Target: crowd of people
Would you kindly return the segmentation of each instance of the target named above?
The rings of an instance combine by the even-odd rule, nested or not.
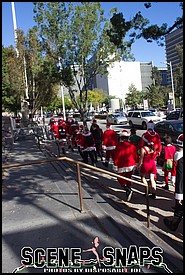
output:
[[[126,192],[127,201],[130,201],[133,191],[131,178],[134,172],[139,174],[142,182],[145,184],[149,184],[149,197],[156,200],[156,180],[157,176],[156,159],[160,156],[162,149],[162,145],[161,140],[158,134],[154,129],[154,124],[152,120],[148,122],[146,131],[140,138],[136,133],[136,129],[131,127],[130,132],[125,129],[118,134],[112,129],[112,125],[109,123],[106,124],[106,129],[103,131],[98,124],[96,119],[93,120],[89,130],[88,126],[79,125],[78,121],[67,118],[65,122],[62,117],[57,120],[51,118],[49,123],[51,135],[54,139],[66,141],[67,147],[73,151],[76,147],[83,161],[83,162],[88,164],[90,160],[92,166],[96,166],[97,162],[100,160],[106,168],[109,167],[110,162],[112,165],[113,171],[124,178],[117,177],[117,179],[120,185]],[[164,218],[164,222],[167,227],[172,230],[176,230],[183,216],[183,133],[178,138],[176,144],[172,144],[171,136],[164,136],[164,163],[163,167],[165,184],[164,189],[169,190],[168,178],[170,172],[172,183],[175,187],[175,200],[174,215],[173,219]],[[150,180],[148,182],[145,176],[148,176]]]

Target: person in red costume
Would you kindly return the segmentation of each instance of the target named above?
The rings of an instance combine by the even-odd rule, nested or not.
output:
[[[154,127],[155,125],[153,121],[151,119],[147,124],[147,130],[144,134],[143,132],[142,138],[139,143],[138,145],[138,149],[142,148],[143,147],[145,142],[147,142],[149,145],[150,143],[152,144],[155,151],[155,158],[160,155],[160,154],[162,150],[162,146],[160,137],[158,133],[154,131]]]
[[[106,129],[103,133],[102,140],[102,147],[105,151],[106,153],[105,158],[105,162],[103,163],[105,167],[108,167],[109,161],[111,156],[113,161],[114,159],[114,153],[116,146],[118,142],[117,136],[116,132],[112,129],[112,125],[108,122],[106,125]]]
[[[176,151],[176,147],[172,144],[172,140],[170,136],[165,136],[164,141],[165,146],[164,147],[164,162],[163,167],[165,183],[165,186],[163,187],[162,188],[166,189],[164,190],[169,190],[168,179],[168,175],[170,171],[171,174],[171,179],[174,175],[175,177],[175,170],[174,155]],[[169,166],[168,160],[171,160],[171,166]]]
[[[82,139],[84,126],[82,125],[80,125],[79,128],[78,132],[76,133],[75,140],[77,145],[78,151],[80,155],[82,158],[82,160],[84,160],[82,150],[83,146],[82,148]]]
[[[123,130],[120,134],[120,140],[117,145],[114,154],[114,163],[113,170],[118,173],[118,174],[127,178],[131,179],[133,172],[134,169],[138,161],[138,155],[136,146],[128,140],[130,136],[130,135],[127,130]],[[127,200],[128,201],[130,200],[132,195],[132,191],[131,187],[132,183],[131,182],[121,178],[117,178],[120,185],[124,188],[126,192]]]

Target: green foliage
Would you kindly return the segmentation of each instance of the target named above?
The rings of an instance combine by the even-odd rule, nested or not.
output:
[[[21,76],[18,65],[16,57],[16,53],[13,47],[5,48],[2,45],[2,109],[6,111],[17,113],[18,110],[20,110],[20,103],[21,85],[21,81],[20,83]]]
[[[101,8],[100,2],[78,2],[74,4],[71,2],[34,2],[35,21],[38,26],[38,33],[41,38],[42,51],[55,61],[56,65],[60,62],[62,84],[67,87],[72,101],[74,105],[82,115],[87,112],[88,96],[88,88],[91,84],[94,77],[98,73],[103,74],[107,72],[107,66],[112,62],[120,57],[115,46],[110,40],[106,31],[109,25],[108,21],[104,16],[104,12]],[[79,101],[77,102],[73,89],[74,85],[78,87],[79,97]]]
[[[147,89],[147,93],[146,93],[149,104],[149,106],[154,107],[162,107],[164,104],[164,88],[160,86],[156,86],[153,84],[149,85],[148,85]]]
[[[131,106],[136,106],[136,105],[141,103],[142,102],[141,100],[142,92],[136,89],[136,87],[132,84],[131,84],[128,89],[129,92],[126,94],[125,103],[126,105]]]
[[[158,45],[163,46],[164,46],[164,43],[165,35],[178,28],[182,28],[183,26],[183,14],[182,16],[175,19],[174,18],[174,23],[170,26],[169,26],[165,23],[163,23],[160,27],[156,24],[155,24],[148,26],[149,22],[150,23],[148,19],[143,17],[140,11],[129,21],[126,21],[121,12],[117,13],[115,11],[110,21],[112,25],[108,31],[108,35],[109,35],[111,40],[117,47],[118,48],[122,50],[123,48],[123,42],[127,34],[130,38],[130,41],[128,42],[131,48],[132,43],[137,39],[143,38],[148,41],[146,42],[151,42],[156,41]],[[145,8],[149,9],[152,5],[151,2],[147,2],[149,3],[144,3]],[[180,1],[179,5],[182,10],[183,10],[183,3],[181,2]]]
[[[178,66],[174,67],[174,74],[173,72],[174,79],[175,93],[175,97],[177,101],[178,105],[180,105],[180,101],[183,102],[183,47],[182,45],[178,45],[176,48],[179,58],[179,62]],[[181,100],[178,99],[181,97]]]

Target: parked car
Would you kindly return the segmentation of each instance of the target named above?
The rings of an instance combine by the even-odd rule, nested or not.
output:
[[[86,120],[89,121],[93,121],[91,120],[95,119],[94,112],[89,112],[88,111]]]
[[[158,116],[155,115],[152,111],[144,110],[136,110],[132,111],[129,111],[127,115],[127,119],[130,126],[131,127],[136,126],[134,125],[142,127],[143,130],[147,129],[147,123],[151,120],[155,123],[156,123],[162,120],[162,118]]]
[[[167,120],[174,120],[183,119],[183,110],[177,110],[173,111],[167,114],[166,119]]]
[[[161,141],[164,141],[164,136],[167,135],[171,136],[172,140],[172,142],[176,143],[176,140],[178,136],[182,133],[183,133],[183,120],[163,120],[163,121],[156,123],[154,129],[159,135],[161,139]]]
[[[125,124],[129,123],[127,121],[126,113],[122,112],[123,113],[118,113],[108,114],[106,120],[108,122],[112,124]]]

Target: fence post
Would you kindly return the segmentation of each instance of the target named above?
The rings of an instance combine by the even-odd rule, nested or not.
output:
[[[81,177],[80,172],[80,164],[78,163],[76,164],[77,170],[77,179],[79,191],[80,206],[80,211],[83,212],[84,210],[83,200],[82,193]]]
[[[149,205],[149,201],[148,190],[148,188],[149,190],[148,185],[146,185],[146,199],[147,213],[147,228],[151,227],[150,226],[150,218]]]

